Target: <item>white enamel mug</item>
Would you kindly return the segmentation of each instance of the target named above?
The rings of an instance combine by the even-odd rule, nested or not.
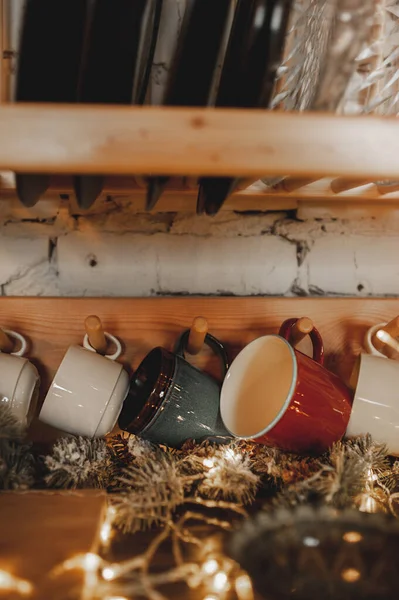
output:
[[[46,397],[39,416],[41,421],[61,430],[71,434],[89,437],[101,437],[111,432],[115,426],[129,389],[129,376],[120,363],[115,362],[122,352],[122,348],[118,339],[105,332],[106,338],[115,344],[116,350],[113,355],[101,356],[91,347],[87,335],[82,346],[73,346],[69,348],[54,378]]]
[[[351,414],[346,433],[346,437],[354,437],[370,433],[375,441],[386,444],[390,454],[399,456],[399,362],[373,355],[363,354],[359,357],[360,363],[359,376],[354,397]]]
[[[17,332],[5,330],[3,331],[10,337],[20,343],[20,349],[14,353],[8,354],[0,352],[0,402],[8,404],[12,413],[22,426],[28,426],[33,418],[39,393],[40,379],[36,368],[24,355],[27,349],[27,343],[25,338]]]

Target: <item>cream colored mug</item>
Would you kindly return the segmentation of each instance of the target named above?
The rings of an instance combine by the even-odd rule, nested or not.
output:
[[[129,388],[129,377],[121,364],[115,361],[123,351],[119,339],[106,332],[105,337],[115,345],[116,351],[111,355],[103,356],[99,354],[92,348],[86,335],[82,346],[71,346],[67,351],[49,389],[39,416],[41,421],[70,434],[92,437],[101,437],[112,431],[117,421]]]
[[[20,345],[20,349],[10,354],[0,352],[0,402],[8,405],[13,415],[22,426],[28,426],[33,418],[37,402],[40,383],[39,375],[35,367],[24,355],[27,350],[27,343],[25,338],[20,334],[14,331],[3,330],[11,339],[15,339]]]
[[[354,437],[370,433],[375,441],[386,444],[390,454],[399,456],[399,362],[376,355],[363,354],[359,356],[357,366],[358,376],[351,413],[345,437]]]

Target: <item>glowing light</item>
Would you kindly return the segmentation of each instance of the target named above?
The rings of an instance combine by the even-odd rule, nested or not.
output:
[[[105,567],[102,571],[102,576],[105,580],[110,581],[114,579],[116,574],[115,570],[111,567]]]
[[[120,596],[107,596],[103,599],[106,600],[128,600],[128,598]]]
[[[215,591],[220,592],[224,591],[229,588],[228,587],[228,578],[226,573],[222,571],[219,571],[214,577],[212,586]]]
[[[92,553],[88,553],[82,557],[82,564],[83,568],[87,571],[94,571],[98,569],[101,563],[101,558],[97,555]]]
[[[100,535],[101,540],[104,544],[108,542],[110,539],[112,531],[112,526],[110,522],[106,521],[102,524],[101,528]]]
[[[351,531],[346,533],[343,536],[343,540],[347,542],[352,544],[360,542],[363,538],[363,536],[358,532]]]
[[[216,465],[215,464],[213,460],[206,458],[203,460],[203,464],[205,467],[212,468]]]
[[[0,592],[15,592],[23,596],[28,596],[32,594],[33,588],[32,584],[28,581],[15,577],[10,573],[2,570],[0,570]]]
[[[254,600],[254,594],[252,584],[250,577],[246,574],[242,574],[237,577],[235,581],[235,588],[238,600]]]
[[[233,462],[235,462],[239,460],[241,455],[237,453],[234,452],[231,448],[227,448],[224,453],[225,458]]]
[[[88,573],[94,573],[98,570],[102,563],[102,559],[98,555],[91,553],[81,554],[74,556],[63,563],[59,565],[52,571],[51,576],[56,577],[65,572],[70,570],[79,569],[86,571]]]
[[[320,542],[318,539],[310,536],[308,536],[303,539],[303,544],[308,547],[315,547],[319,546]]]
[[[374,482],[374,481],[378,480],[378,476],[374,473],[373,473],[372,469],[369,469],[367,475],[367,477],[370,482]]]
[[[344,570],[341,575],[343,580],[349,583],[353,583],[357,582],[360,578],[361,576],[361,572],[356,569],[350,568],[345,570]]]
[[[203,566],[203,570],[206,574],[211,575],[212,575],[217,572],[217,571],[219,567],[218,563],[215,559],[211,559],[207,561],[206,561]]]
[[[211,595],[207,595],[203,600],[217,600],[219,599],[215,596]]]

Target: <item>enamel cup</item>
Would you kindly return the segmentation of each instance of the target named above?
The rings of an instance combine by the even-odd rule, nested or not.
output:
[[[220,383],[210,376],[191,365],[183,356],[189,335],[188,330],[181,338],[174,353],[164,348],[157,347],[146,356],[132,377],[129,392],[124,404],[118,423],[120,428],[154,443],[163,444],[172,447],[179,447],[188,439],[199,441],[209,438],[219,439],[231,436],[224,426],[220,414]],[[222,363],[224,376],[228,369],[228,361],[226,352],[222,344],[215,338],[208,334],[204,340],[219,356]]]
[[[255,340],[243,349],[233,362],[223,384],[221,394],[221,415],[226,428],[234,437],[276,447],[297,453],[323,453],[335,442],[343,437],[350,417],[352,400],[351,392],[341,380],[323,366],[324,349],[321,337],[316,328],[310,334],[314,350],[312,359],[292,347],[289,341],[292,328],[299,319],[290,319],[282,324],[279,335],[267,335]]]
[[[362,354],[358,359],[357,369],[359,373],[355,391],[352,411],[345,437],[354,437],[367,434],[371,434],[373,441],[386,444],[388,450],[391,455],[399,456],[399,362],[377,355]]]
[[[28,426],[33,418],[38,398],[40,382],[39,375],[35,367],[24,355],[27,349],[27,343],[25,338],[17,332],[11,331],[4,331],[8,336],[17,340],[20,344],[20,349],[12,354],[0,353],[0,402],[8,405],[13,415],[23,427]]]
[[[114,343],[116,350],[113,355],[104,356],[97,354],[90,344],[87,335],[84,340],[84,347],[78,346],[72,346],[68,349],[49,389],[39,416],[40,420],[58,429],[71,434],[92,437],[102,437],[112,431],[116,423],[129,388],[129,376],[120,363],[115,362],[122,352],[122,347],[118,339],[105,332],[106,338]]]

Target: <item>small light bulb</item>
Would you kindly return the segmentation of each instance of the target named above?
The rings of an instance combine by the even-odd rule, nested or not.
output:
[[[227,448],[224,453],[225,458],[232,461],[237,461],[240,455],[234,452],[231,448]]]
[[[88,553],[83,556],[82,563],[83,568],[88,571],[93,571],[98,569],[101,563],[101,560],[99,556],[93,553]]]
[[[363,538],[363,537],[359,532],[351,531],[346,533],[343,536],[343,540],[349,543],[356,543],[360,542]]]
[[[106,581],[110,581],[114,579],[115,575],[115,571],[113,568],[109,567],[105,567],[102,571],[102,576]]]
[[[227,590],[228,578],[226,573],[222,571],[220,571],[214,576],[213,583],[213,587],[215,591],[221,592]]]
[[[246,574],[242,574],[237,577],[235,581],[235,588],[238,600],[254,600],[254,594],[252,584],[250,577]]]
[[[25,596],[31,595],[33,588],[32,584],[28,581],[15,577],[11,573],[1,570],[0,571],[0,592],[3,591],[16,592],[18,595]]]
[[[110,521],[106,521],[102,524],[101,528],[100,535],[101,540],[104,544],[108,542],[111,536],[112,531],[112,527]]]
[[[219,566],[217,561],[214,559],[210,559],[205,562],[203,566],[203,570],[206,574],[211,575],[217,572]]]
[[[349,568],[345,570],[344,570],[341,575],[343,580],[349,583],[355,583],[360,579],[361,575],[360,571],[356,570],[358,569]]]
[[[207,458],[203,460],[203,464],[204,466],[209,468],[213,468],[215,464],[213,460]]]

